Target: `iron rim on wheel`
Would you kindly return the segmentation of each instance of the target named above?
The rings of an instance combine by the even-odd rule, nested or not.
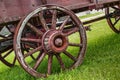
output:
[[[106,8],[105,10],[105,14],[108,15],[110,16],[107,16],[107,21],[111,29],[116,33],[120,33],[120,9],[119,4],[118,6],[110,7]]]
[[[71,69],[76,67],[80,65],[82,63],[84,56],[86,48],[86,34],[82,24],[78,18],[77,18],[73,12],[69,10],[59,6],[53,5],[44,5],[46,6],[42,6],[32,12],[23,19],[22,19],[17,27],[17,29],[14,38],[14,47],[17,58],[22,67],[30,74],[33,76],[38,77],[45,77],[48,75],[46,74],[51,74],[54,69],[59,68],[63,70],[67,69]],[[26,52],[22,51],[21,46],[23,43],[30,49],[29,52]],[[37,57],[35,62],[27,60],[26,59],[32,54]],[[24,32],[26,32],[25,34],[29,34],[26,31],[30,32],[30,36],[32,36],[28,38],[23,36]],[[76,34],[78,38],[77,43],[76,40],[71,40],[71,38],[75,37]],[[65,17],[63,21],[59,21],[61,17]],[[58,61],[56,64],[56,60]]]

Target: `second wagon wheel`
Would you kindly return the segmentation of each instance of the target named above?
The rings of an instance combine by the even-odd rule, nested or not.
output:
[[[17,29],[14,38],[14,47],[17,58],[22,67],[30,74],[36,77],[45,77],[48,75],[57,71],[75,68],[81,64],[83,60],[86,48],[86,34],[82,24],[80,21],[73,12],[69,10],[59,6],[53,5],[45,5],[47,6],[42,6],[32,12],[23,19],[22,19],[17,27]],[[23,45],[24,45],[29,48],[29,51],[23,51],[21,47]],[[32,54],[35,58],[36,60],[34,61],[30,59],[29,60],[29,56]],[[23,35],[26,34],[27,36],[27,37]],[[30,36],[29,38],[28,36],[29,34]]]
[[[119,33],[120,33],[120,6],[116,6],[112,7],[106,8],[105,12],[107,16],[107,21],[110,27],[114,32]]]
[[[9,67],[13,67],[15,64],[17,60],[15,56],[15,55],[13,47],[13,37],[15,29],[16,24],[12,25],[14,24],[9,24],[11,25],[4,26],[0,28],[0,58],[1,62],[8,66]],[[22,49],[24,49],[24,51],[28,51],[29,49],[24,45],[22,45]],[[34,58],[31,54],[31,58],[33,58],[34,60]]]
[[[16,58],[14,53],[13,44],[13,35],[11,31],[10,31],[8,26],[3,26],[5,27],[1,27],[0,34],[0,60],[6,65],[10,67],[14,66],[16,61]]]

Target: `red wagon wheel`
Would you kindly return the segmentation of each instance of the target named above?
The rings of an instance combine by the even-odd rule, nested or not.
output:
[[[107,8],[106,9],[105,11],[106,15],[109,15],[107,17],[107,21],[110,27],[114,32],[119,33],[120,33],[120,6],[116,6]]]
[[[17,58],[22,67],[30,74],[36,77],[45,77],[48,75],[46,74],[50,74],[56,70],[60,70],[71,69],[76,67],[82,63],[84,56],[86,48],[86,34],[82,24],[78,18],[77,18],[73,12],[69,10],[59,6],[53,5],[45,5],[47,6],[42,6],[32,12],[23,19],[22,19],[17,27],[17,29],[14,38],[14,48],[16,55]],[[24,50],[20,47],[23,45],[24,45],[29,48],[29,51],[22,51]],[[36,60],[34,61],[30,59],[29,58],[30,54],[34,56]],[[64,15],[64,20],[62,20],[60,21],[62,15]],[[24,36],[24,34],[27,35],[27,36]]]
[[[0,37],[0,60],[6,65],[10,67],[14,66],[16,61],[16,58],[14,53],[13,44],[13,36],[12,35],[7,37],[1,36]]]

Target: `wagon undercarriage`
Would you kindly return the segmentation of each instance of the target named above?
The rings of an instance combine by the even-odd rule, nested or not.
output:
[[[118,25],[120,20],[120,1],[118,0],[105,0],[107,1],[99,0],[56,0],[30,0],[29,2],[26,0],[13,0],[5,1],[0,1],[1,6],[0,11],[0,42],[0,60],[6,65],[11,67],[15,65],[16,60],[18,60],[20,64],[25,70],[27,72],[33,76],[38,77],[47,77],[47,75],[52,73],[53,67],[55,65],[57,66],[56,69],[60,69],[64,70],[68,69],[72,69],[78,66],[82,63],[85,54],[87,41],[86,39],[86,35],[85,28],[87,31],[88,27],[83,27],[83,24],[87,24],[106,18],[109,25],[112,30],[117,33],[120,33],[120,26]],[[88,21],[82,22],[79,19],[75,14],[75,13],[94,9],[102,9],[105,8],[105,15]],[[73,39],[76,34],[78,38],[79,36],[79,40],[75,41],[71,40],[72,37]],[[45,71],[41,70],[41,65],[44,65]],[[74,53],[71,49],[71,48],[76,51]],[[70,63],[67,66],[66,63]]]

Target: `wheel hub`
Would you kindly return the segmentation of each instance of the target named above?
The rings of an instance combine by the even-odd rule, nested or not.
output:
[[[60,38],[59,38],[55,39],[54,43],[55,41],[55,46],[58,47],[62,47],[63,43],[63,40]]]
[[[55,30],[51,30],[47,32],[46,32],[43,37],[42,39],[43,43],[42,41],[43,44],[42,45],[44,49],[47,53],[53,53],[51,52],[55,53],[59,53],[62,52],[67,48],[68,44],[68,38],[62,34],[62,32]]]

